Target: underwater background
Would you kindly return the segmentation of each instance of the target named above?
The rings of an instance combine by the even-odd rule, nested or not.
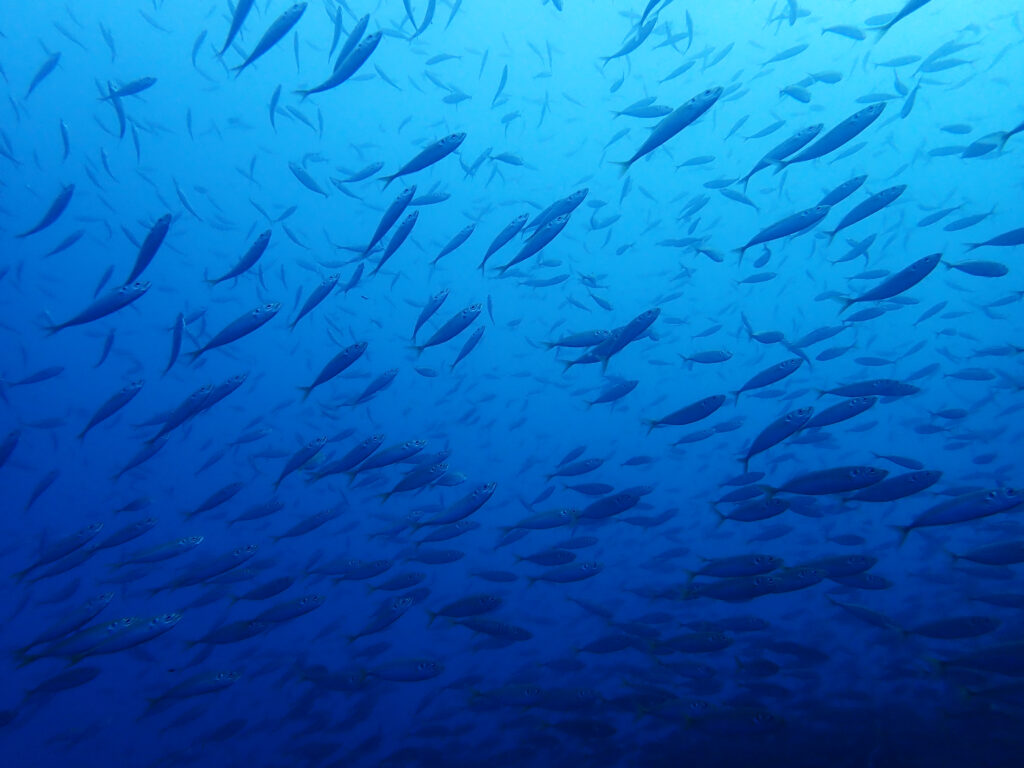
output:
[[[1021,522],[1024,187],[1024,9],[1015,1],[637,0],[281,0],[0,3],[0,645],[0,748],[5,766],[661,766],[1019,766],[1024,737],[1024,527]]]

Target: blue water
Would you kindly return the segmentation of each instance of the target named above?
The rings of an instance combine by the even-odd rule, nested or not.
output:
[[[1018,766],[1024,730],[1024,532],[1019,517],[1021,413],[1021,151],[1024,14],[1012,0],[981,3],[900,1],[687,3],[312,0],[284,36],[241,72],[238,68],[290,5],[282,0],[257,2],[220,58],[235,9],[224,2],[69,3],[8,4],[0,28],[0,168],[0,492],[1,506],[0,746],[4,766],[496,766],[555,765]],[[365,441],[393,461],[352,475],[325,472]],[[304,98],[295,92],[326,81],[354,28],[347,81]],[[820,124],[815,135],[742,183],[760,158],[799,131]],[[492,240],[521,214],[531,222],[478,269]],[[237,264],[266,231],[270,244],[238,277],[210,284]],[[79,439],[94,413],[133,381],[137,390]],[[394,225],[366,252],[385,211],[412,185]],[[262,306],[271,319],[225,341],[224,330]],[[814,214],[826,193],[862,175],[856,191]],[[329,275],[338,284],[291,329],[302,308]],[[432,145],[435,153],[385,188],[383,181]],[[321,371],[345,347],[362,343],[342,371]],[[850,116],[883,103],[877,118],[850,131]],[[415,334],[424,306],[442,290],[449,294]],[[470,224],[469,238],[438,260],[443,248]],[[596,330],[576,347],[546,345]],[[878,210],[842,226],[869,199]],[[767,231],[802,210],[812,218]],[[131,274],[137,293],[117,293]]]

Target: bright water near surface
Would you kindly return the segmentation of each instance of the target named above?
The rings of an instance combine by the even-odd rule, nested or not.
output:
[[[787,766],[1020,766],[1024,734],[1024,526],[1020,523],[1024,216],[1022,205],[1024,12],[1014,0],[719,0],[309,0],[175,0],[0,3],[0,505],[0,750],[4,766]]]

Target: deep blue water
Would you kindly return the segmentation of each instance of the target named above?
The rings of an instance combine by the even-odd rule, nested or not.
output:
[[[0,27],[0,239],[0,499],[2,503],[0,748],[5,766],[567,766],[1018,766],[1024,743],[1024,528],[1021,524],[1021,288],[1024,14],[1013,0],[806,2],[312,0],[291,27],[285,0],[255,4],[73,1],[5,6]],[[529,220],[479,269],[488,247],[517,216]],[[249,66],[236,70],[276,25],[288,31]],[[336,71],[352,75],[335,87],[302,97]],[[243,23],[221,56],[234,17]]]

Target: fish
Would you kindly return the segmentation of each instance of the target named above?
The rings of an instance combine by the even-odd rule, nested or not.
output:
[[[51,203],[49,207],[42,217],[34,226],[27,230],[16,235],[17,238],[25,238],[43,231],[54,224],[61,216],[67,208],[75,192],[75,184],[69,184],[64,186]]]
[[[360,358],[366,350],[367,342],[359,342],[344,348],[326,364],[312,384],[308,386],[298,387],[303,393],[303,400],[307,399],[314,389],[332,379],[344,371]]]
[[[223,56],[232,43],[242,27],[254,4],[254,0],[238,0],[234,7],[230,25],[225,41],[218,53],[219,56]]]
[[[307,2],[298,2],[288,8],[270,24],[252,50],[242,63],[231,68],[237,77],[253,63],[267,53],[290,32],[302,17],[307,7]]]
[[[140,392],[145,382],[140,379],[129,383],[112,395],[100,405],[82,430],[78,435],[79,440],[83,440],[90,430],[102,422],[110,418],[131,402]]]
[[[900,535],[900,545],[905,541],[910,532],[919,528],[949,525],[979,519],[1011,510],[1020,505],[1024,498],[1019,490],[1012,488],[997,488],[974,491],[959,495],[931,507],[920,514],[909,524],[901,526],[892,526]]]
[[[569,214],[562,214],[538,227],[524,244],[516,255],[508,262],[498,268],[500,274],[504,275],[508,269],[536,255],[555,239],[564,229],[568,223],[570,218]]]
[[[206,282],[211,285],[216,285],[227,280],[233,279],[245,273],[257,263],[268,247],[273,230],[266,230],[261,233],[250,247],[234,266],[218,278],[206,278]]]
[[[246,313],[227,325],[204,344],[190,353],[190,362],[194,363],[201,355],[210,350],[229,344],[254,332],[275,317],[281,306],[279,302],[270,302],[261,305]]]
[[[839,123],[799,153],[789,157],[775,160],[776,174],[793,164],[805,162],[822,157],[842,147],[865,130],[880,117],[885,107],[885,102],[876,102],[851,115]]]
[[[391,229],[408,206],[416,193],[416,186],[412,185],[401,192],[388,207],[383,214],[369,243],[363,251],[362,256],[368,255]]]
[[[814,413],[814,409],[810,407],[803,407],[790,412],[781,417],[764,428],[754,439],[742,460],[744,464],[744,472],[748,470],[750,460],[755,456],[782,442],[800,431],[807,425]]]
[[[897,185],[878,192],[859,204],[849,211],[834,229],[825,233],[829,236],[829,243],[833,240],[836,234],[847,227],[862,220],[886,207],[899,198],[906,189],[906,185]]]
[[[903,269],[887,278],[860,296],[849,298],[841,298],[842,306],[840,312],[844,311],[855,304],[867,301],[878,301],[891,298],[905,292],[919,283],[931,273],[940,262],[942,258],[942,253],[935,253],[918,259]]]
[[[818,136],[824,126],[820,123],[803,128],[767,152],[741,180],[745,190],[750,180],[756,173],[765,168],[771,167],[774,162],[788,157],[801,149]],[[823,200],[822,205],[830,205],[834,204]]]
[[[146,281],[137,281],[129,285],[124,285],[100,297],[78,313],[62,323],[50,324],[45,327],[48,333],[52,335],[66,328],[94,322],[120,310],[140,299],[149,289],[151,284]]]
[[[722,87],[715,87],[701,92],[666,116],[652,129],[651,133],[641,146],[628,160],[617,163],[620,167],[622,174],[626,173],[637,160],[645,156],[659,147],[695,121],[711,108],[719,99],[722,95],[723,91]]]
[[[482,304],[476,303],[463,309],[448,320],[422,344],[413,344],[411,348],[419,354],[428,348],[442,344],[454,338],[460,334],[474,322],[482,311]]]
[[[755,235],[745,244],[733,250],[739,255],[741,260],[747,249],[756,245],[773,241],[785,237],[804,233],[822,221],[831,209],[829,206],[820,205],[797,212],[779,220],[763,229]]]
[[[335,67],[330,76],[320,84],[308,89],[298,89],[294,92],[304,99],[311,95],[325,92],[334,89],[348,80],[362,67],[377,48],[382,38],[382,33],[378,32],[367,36],[358,43],[344,58],[339,57]]]
[[[880,26],[872,29],[878,33],[877,38],[880,40],[888,30],[911,14],[928,4],[931,0],[907,0],[903,7],[890,19],[885,23]]]
[[[327,298],[337,285],[340,276],[336,274],[332,274],[322,280],[320,284],[311,292],[306,301],[301,308],[295,319],[289,325],[289,330],[294,330],[298,323],[318,306]]]
[[[406,163],[395,173],[381,177],[385,188],[395,179],[418,171],[435,164],[459,148],[467,136],[465,132],[461,132],[449,135],[431,144]]]

